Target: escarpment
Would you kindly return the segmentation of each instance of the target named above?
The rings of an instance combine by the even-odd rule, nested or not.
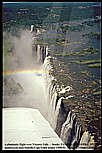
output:
[[[48,115],[48,119],[50,124],[55,131],[62,140],[68,147],[68,148],[73,150],[76,149],[89,149],[94,150],[95,145],[94,136],[90,132],[87,127],[88,117],[83,113],[85,110],[82,103],[78,103],[78,101],[76,95],[77,95],[74,89],[72,82],[73,80],[68,73],[68,69],[65,69],[64,65],[59,62],[56,58],[51,56],[46,56],[44,62],[43,67],[44,75],[45,87],[48,103],[49,101]]]

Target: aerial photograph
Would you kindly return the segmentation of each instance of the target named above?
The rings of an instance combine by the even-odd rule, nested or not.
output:
[[[3,91],[2,98],[3,96],[2,109],[2,150],[101,150],[101,1],[97,2],[2,2],[2,41],[3,73],[2,71],[3,79]]]

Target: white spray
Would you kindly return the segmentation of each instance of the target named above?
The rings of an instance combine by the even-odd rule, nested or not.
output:
[[[11,75],[10,77],[12,78],[23,87],[23,91],[22,93],[18,95],[14,94],[11,96],[6,96],[6,92],[4,96],[6,97],[4,102],[4,106],[7,107],[26,107],[37,108],[46,118],[47,114],[47,102],[45,97],[44,88],[43,74],[42,69],[42,65],[38,65],[36,61],[36,56],[35,58],[32,54],[32,44],[34,43],[32,40],[32,33],[27,30],[22,30],[20,31],[21,37],[19,38],[11,36],[8,38],[10,38],[12,42],[14,47],[13,52],[13,56],[8,59],[12,58],[15,60],[9,60],[10,63],[11,61],[10,67],[7,69],[15,71],[15,75]],[[12,86],[12,85],[13,84],[9,85]],[[4,59],[5,61],[5,58]],[[19,72],[21,73],[18,73]]]

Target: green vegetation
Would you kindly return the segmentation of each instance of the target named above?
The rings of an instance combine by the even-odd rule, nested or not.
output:
[[[66,26],[62,25],[61,28],[64,34],[66,31],[73,31],[74,32],[79,31],[79,32],[83,30],[84,28],[85,30],[85,25],[79,24],[75,26],[66,25],[68,26]]]
[[[86,25],[93,27],[94,25],[94,21],[86,21],[81,24]]]
[[[66,39],[56,38],[51,38],[47,37],[49,38],[45,38],[43,39],[37,38],[36,42],[35,43],[40,45],[45,44],[51,44],[49,45],[53,44],[62,45],[60,46],[65,45],[66,45],[70,42],[65,40]]]
[[[37,46],[37,44],[41,45],[45,43],[41,40],[37,40],[34,42]]]
[[[89,71],[88,70],[84,70],[80,72],[82,73],[81,74],[85,75],[83,76],[91,77],[91,75]]]
[[[91,47],[87,47],[89,48],[86,48],[79,52],[66,52],[63,54],[64,53],[60,53],[54,54],[57,56],[63,56],[61,55],[68,56],[83,56],[91,54],[96,54],[100,51],[98,49]]]
[[[101,63],[95,63],[93,64],[89,64],[88,67],[95,68],[100,68],[101,67]]]
[[[75,52],[68,52],[64,53],[64,57],[65,56],[71,56],[69,55],[78,56],[76,55],[80,56],[83,56],[91,54],[98,54],[99,52],[99,50],[95,48],[91,47],[87,47],[89,48],[86,48],[78,52],[79,51]],[[71,43],[67,41],[68,42],[60,41],[62,42],[57,42],[57,44],[66,44],[66,45]],[[63,55],[63,53],[58,53],[60,54],[56,54],[56,56],[60,56]],[[71,44],[77,43],[81,43],[79,42],[74,42]]]
[[[88,67],[93,68],[100,68],[101,66],[101,59],[97,59],[93,60],[85,60],[81,61],[83,60],[78,60],[74,61],[74,63],[82,65],[88,64]]]
[[[83,60],[83,61],[81,60],[73,61],[77,64],[89,64],[100,63],[101,62],[100,59],[97,59],[93,60]]]
[[[72,52],[68,53],[67,52],[63,53],[56,53],[55,56],[64,56],[62,55],[67,56],[74,55],[74,53]]]
[[[91,32],[89,33],[83,34],[82,36],[89,38],[93,38],[100,39],[101,37],[101,33],[97,33]]]
[[[101,95],[101,91],[102,90],[93,92],[93,95]]]
[[[98,49],[91,47],[89,47],[85,49],[84,48],[82,52],[85,54],[96,54],[100,51]]]

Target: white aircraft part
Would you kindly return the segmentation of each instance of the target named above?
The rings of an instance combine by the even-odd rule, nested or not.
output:
[[[68,149],[66,145],[65,146],[63,142],[54,131],[51,127],[47,120],[45,120],[45,119],[37,109],[27,108],[20,108],[16,107],[18,108],[3,108],[3,150],[5,150],[5,144],[7,148],[7,144],[18,144],[22,143],[26,145],[29,143],[30,144],[34,143],[39,144],[47,143],[49,147],[50,145],[51,147],[52,143],[55,143],[55,147],[58,142],[59,146],[60,147],[61,147],[63,143],[64,149]]]

